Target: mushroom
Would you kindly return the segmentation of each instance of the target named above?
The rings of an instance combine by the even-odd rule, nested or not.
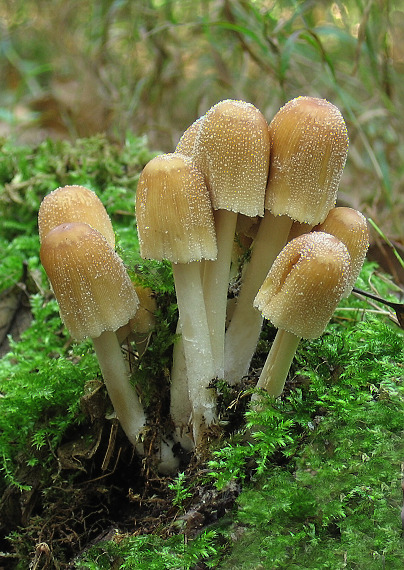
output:
[[[192,407],[192,417],[194,441],[198,445],[204,432],[205,427],[216,420],[216,404],[213,391],[208,387],[214,376],[212,353],[202,286],[201,267],[201,259],[215,259],[217,252],[213,215],[209,195],[202,173],[198,170],[190,158],[175,152],[155,157],[144,168],[139,179],[136,200],[136,213],[141,257],[159,260],[168,259],[172,264],[187,371],[187,378],[176,378],[181,385],[172,385],[171,392],[173,417],[176,409],[181,408],[181,402],[177,399],[179,395],[183,395],[187,379],[189,396]]]
[[[93,191],[85,187],[77,185],[70,185],[72,186],[59,187],[44,197],[40,206],[38,214],[38,224],[40,240],[42,240],[48,232],[62,223],[75,222],[85,222],[100,232],[111,246],[115,247],[115,236],[111,221],[101,201]]]
[[[289,102],[279,110],[269,125],[270,141],[270,159],[268,183],[265,200],[265,213],[253,243],[250,261],[246,266],[236,306],[225,337],[225,378],[231,383],[236,383],[247,373],[259,336],[262,324],[262,316],[253,308],[253,300],[272,263],[286,242],[294,220],[302,224],[299,230],[304,231],[323,221],[334,204],[348,149],[348,137],[345,122],[339,110],[326,100],[310,97],[299,97]],[[297,225],[294,229],[296,235]]]
[[[224,341],[227,299],[232,251],[237,221],[238,213],[253,217],[258,215],[263,216],[265,191],[268,175],[269,153],[269,138],[267,122],[261,112],[253,105],[243,101],[225,100],[213,105],[197,124],[192,156],[198,166],[204,173],[210,193],[214,212],[218,251],[217,259],[204,264],[204,293],[213,353],[215,375],[222,379],[224,372]]]
[[[313,231],[325,232],[333,235],[339,239],[347,247],[351,260],[351,271],[344,297],[349,296],[362,268],[363,264],[369,245],[369,229],[366,219],[362,213],[352,208],[346,207],[337,207],[330,210],[324,222],[314,227]]]
[[[79,222],[72,222],[59,225],[48,232],[42,239],[40,254],[42,264],[48,276],[58,303],[62,320],[73,337],[78,341],[88,337],[92,339],[103,377],[113,406],[124,431],[133,445],[137,444],[140,433],[145,424],[145,415],[137,394],[130,382],[123,355],[115,332],[135,315],[138,307],[138,299],[131,281],[121,260],[101,233],[87,224]]]
[[[346,247],[335,237],[323,232],[314,232],[297,237],[285,246],[275,260],[254,301],[254,306],[258,308],[266,319],[269,319],[278,330],[258,381],[257,388],[264,388],[272,397],[277,397],[282,393],[287,375],[299,342],[301,338],[314,339],[320,336],[324,331],[345,290],[350,277],[350,258]]]

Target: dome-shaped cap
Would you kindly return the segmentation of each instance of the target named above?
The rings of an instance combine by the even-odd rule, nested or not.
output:
[[[337,207],[331,209],[323,223],[313,228],[313,231],[317,231],[329,233],[336,237],[347,247],[351,260],[351,269],[350,276],[344,296],[349,296],[362,268],[363,264],[369,245],[369,228],[365,216],[360,212],[354,209],[347,207]]]
[[[299,97],[290,101],[278,111],[269,126],[271,147],[268,186],[266,194],[265,207],[275,215],[286,215],[299,222],[314,225],[322,222],[335,204],[337,192],[347,156],[349,140],[347,130],[344,120],[339,109],[326,100],[312,97]]]
[[[88,337],[95,338],[105,331],[116,331],[119,327],[124,325],[135,315],[138,305],[138,299],[134,288],[122,261],[105,239],[99,232],[85,223],[74,222],[62,224],[53,229],[43,238],[40,251],[40,258],[50,281],[59,306],[61,317],[72,336],[78,340]]]
[[[211,196],[213,208],[229,210],[249,216],[263,215],[265,192],[268,174],[269,154],[269,136],[267,123],[261,112],[253,105],[243,101],[225,100],[216,104],[202,117],[195,140],[193,157],[197,165],[205,175]]]
[[[184,263],[204,259],[215,259],[217,255],[216,239],[212,207],[203,175],[190,158],[178,153],[170,153],[155,157],[145,165],[139,179],[136,200],[136,215],[141,257],[159,260],[166,259],[174,263]]]
[[[111,221],[101,201],[93,191],[85,187],[77,185],[59,187],[44,197],[39,209],[38,218],[39,235],[41,242],[49,231],[63,223],[74,222],[81,222],[86,223],[100,232],[113,248],[115,244],[115,236]]]

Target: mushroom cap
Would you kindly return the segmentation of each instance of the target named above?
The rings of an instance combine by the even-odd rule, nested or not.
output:
[[[72,186],[59,187],[44,197],[39,209],[38,218],[39,235],[41,241],[48,232],[62,223],[75,222],[83,222],[98,230],[107,240],[113,248],[115,244],[115,236],[111,221],[101,201],[93,191],[85,187],[77,185],[70,185]]]
[[[84,223],[72,222],[59,225],[46,234],[42,241],[40,252],[41,262],[48,276],[58,303],[62,320],[73,337],[78,340],[88,337],[95,338],[105,331],[114,331],[128,322],[136,313],[138,306],[138,299],[134,288],[122,261],[100,232]]]
[[[178,153],[170,153],[155,157],[145,165],[139,179],[136,200],[136,213],[141,257],[159,260],[166,259],[174,263],[184,263],[204,259],[216,259],[217,249],[213,213],[209,195],[203,175],[196,167],[190,158]]]
[[[344,292],[350,272],[350,258],[346,247],[335,237],[323,232],[315,232],[300,236],[289,242],[275,260],[254,301],[254,306],[260,310],[265,318],[270,320],[276,327],[294,334],[298,337],[312,339],[321,336]]]
[[[194,147],[196,138],[201,126],[204,117],[202,116],[192,123],[186,130],[181,137],[176,147],[175,152],[182,154],[186,156],[192,157],[194,153]]]
[[[351,273],[344,296],[349,296],[362,268],[363,264],[369,245],[369,230],[366,218],[362,213],[352,208],[346,207],[337,207],[331,209],[323,223],[313,228],[313,231],[325,232],[331,234],[339,239],[347,247],[351,260]]]
[[[250,216],[263,215],[266,184],[268,175],[269,157],[269,140],[268,125],[262,113],[253,105],[244,101],[224,100],[213,106],[202,118],[195,140],[193,157],[197,165],[205,175],[211,196],[213,208],[229,210]]]
[[[286,215],[299,222],[315,225],[323,221],[331,208],[335,205],[338,188],[347,156],[349,140],[346,126],[339,109],[326,100],[312,97],[299,97],[290,101],[278,111],[269,126],[271,146],[269,174],[265,205],[274,215]]]

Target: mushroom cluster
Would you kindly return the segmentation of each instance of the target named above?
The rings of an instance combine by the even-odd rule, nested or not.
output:
[[[299,339],[320,336],[341,298],[350,292],[361,268],[368,246],[367,224],[362,214],[349,208],[335,208],[338,188],[348,152],[348,132],[340,111],[327,100],[311,97],[297,97],[281,108],[269,124],[260,111],[248,102],[229,100],[218,102],[184,132],[174,152],[155,159],[146,166],[140,177],[136,203],[136,210],[141,256],[172,261],[179,308],[178,332],[182,336],[174,348],[171,381],[171,413],[181,445],[187,445],[186,433],[189,428],[190,447],[199,444],[210,425],[216,421],[215,395],[212,391],[212,379],[221,377],[230,384],[237,384],[248,371],[258,340],[264,318],[270,319],[280,331],[258,384],[274,395],[280,394]],[[248,243],[248,254],[241,268],[235,262],[236,242]],[[187,280],[185,293],[176,276],[185,261],[194,278]],[[184,166],[200,172],[200,177],[194,174],[193,191],[180,173]],[[230,306],[228,298],[229,287],[236,274],[239,286],[235,302]],[[270,388],[268,369],[274,367],[276,361],[280,369],[275,371],[277,388]],[[295,326],[297,318],[305,320],[305,330]],[[185,216],[184,211],[192,211],[188,200],[193,200],[193,215]],[[175,253],[182,246],[188,250],[186,256]],[[201,223],[205,223],[206,237],[202,238]],[[208,250],[202,251],[202,239],[206,239]],[[190,240],[198,245],[195,250],[189,249]],[[271,280],[277,266],[276,286]],[[211,210],[201,217],[200,208]],[[182,300],[187,295],[187,306]]]
[[[174,151],[151,159],[140,174],[135,207],[141,257],[171,261],[178,306],[178,339],[173,348],[170,393],[174,440],[187,450],[198,449],[217,420],[215,381],[216,377],[236,386],[248,372],[265,317],[279,330],[257,384],[275,397],[280,396],[300,338],[315,338],[322,334],[342,296],[349,295],[362,266],[369,243],[367,223],[362,214],[350,208],[336,207],[337,192],[348,152],[348,132],[340,111],[327,100],[301,96],[285,104],[269,123],[253,104],[229,99],[216,104],[186,130]],[[129,379],[119,342],[121,331],[133,321],[139,304],[135,290],[114,248],[114,233],[107,214],[94,193],[81,187],[59,188],[44,198],[39,214],[42,262],[51,282],[65,324],[75,339],[91,336],[114,409],[130,441],[136,445],[146,420],[139,398]],[[247,252],[241,258],[236,254],[241,243]],[[230,286],[235,299],[228,300]]]

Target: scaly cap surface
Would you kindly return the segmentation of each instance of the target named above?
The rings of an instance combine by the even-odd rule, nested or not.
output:
[[[268,175],[269,153],[269,136],[267,123],[261,112],[253,105],[243,101],[225,100],[216,104],[203,116],[195,139],[193,159],[205,175],[211,196],[213,208],[230,210],[250,216],[263,215],[266,183]]]
[[[335,205],[337,192],[347,156],[349,142],[346,125],[339,109],[324,99],[309,97],[299,97],[290,101],[278,111],[269,126],[271,146],[268,186],[266,195],[265,206],[275,215],[285,214],[297,221],[315,225],[323,221],[331,208]]]
[[[202,121],[204,117],[202,116],[192,123],[186,130],[181,137],[176,147],[175,152],[191,157],[192,157],[194,153],[194,149],[196,138],[201,126]]]
[[[39,235],[41,241],[48,232],[62,223],[75,222],[81,222],[86,223],[100,232],[107,240],[113,248],[115,244],[115,236],[111,221],[102,203],[96,194],[88,188],[77,185],[72,185],[58,188],[53,191],[44,198],[39,208],[38,219]]]
[[[61,317],[72,336],[78,340],[88,337],[95,338],[105,331],[114,331],[125,324],[135,315],[138,305],[137,295],[122,261],[105,239],[98,231],[84,223],[74,222],[59,225],[46,234],[42,241],[40,252],[41,261],[49,278],[59,306]]]
[[[159,260],[166,259],[174,263],[183,263],[203,259],[215,259],[217,254],[216,240],[213,215],[209,194],[202,174],[196,167],[190,158],[178,153],[171,153],[154,157],[144,168],[139,179],[136,200],[136,213],[141,257]]]
[[[312,231],[317,231],[329,233],[336,237],[347,247],[351,260],[351,274],[347,284],[345,296],[349,295],[358,277],[363,265],[369,245],[369,229],[366,219],[362,213],[354,209],[346,207],[337,207],[331,209],[323,223],[316,226]]]

